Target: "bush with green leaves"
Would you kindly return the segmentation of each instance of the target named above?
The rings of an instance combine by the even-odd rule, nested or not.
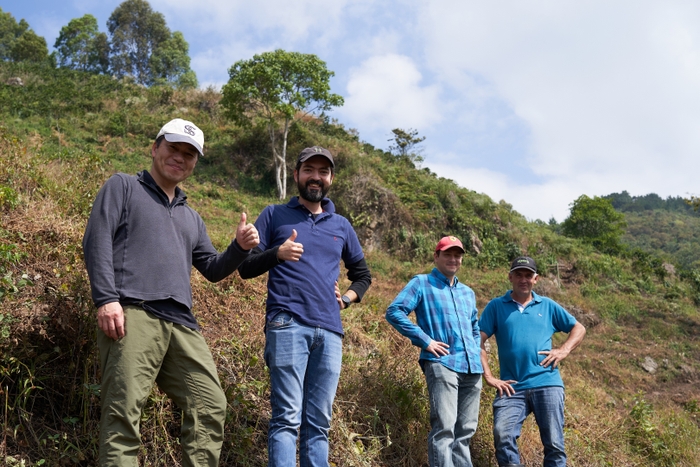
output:
[[[583,194],[571,204],[570,214],[564,221],[562,225],[563,234],[571,237],[578,238],[600,250],[601,252],[615,254],[620,253],[623,249],[621,238],[625,231],[626,224],[624,215],[616,211],[612,205],[611,201],[605,198],[595,196],[591,198]]]

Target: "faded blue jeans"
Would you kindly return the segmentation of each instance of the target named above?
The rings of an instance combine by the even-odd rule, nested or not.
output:
[[[282,311],[267,323],[266,336],[265,360],[270,372],[272,413],[269,425],[268,440],[269,467],[296,467],[296,441],[299,436],[299,459],[301,467],[328,467],[328,439],[333,403],[339,379],[342,360],[342,338],[339,334],[316,327],[305,326],[295,321],[291,314]]]
[[[496,457],[499,465],[512,464],[520,464],[520,458],[517,443],[525,419],[530,413],[534,414],[544,448],[544,467],[566,467],[566,456],[564,448],[564,404],[565,396],[563,387],[554,386],[517,391],[513,396],[496,396],[493,405],[494,425],[493,429]]]
[[[420,362],[426,379],[430,402],[430,416],[431,430],[428,436],[428,450],[429,466],[434,467],[472,467],[470,451],[470,441],[477,428],[482,380],[482,374],[473,374],[459,373],[449,369],[437,362],[422,360]]]

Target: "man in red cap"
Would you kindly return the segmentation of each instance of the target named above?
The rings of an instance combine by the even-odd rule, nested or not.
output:
[[[472,466],[469,444],[477,426],[483,372],[480,357],[480,334],[474,291],[458,281],[456,274],[461,265],[464,249],[460,240],[453,236],[445,236],[437,244],[434,255],[435,267],[430,274],[416,275],[398,295],[386,311],[386,320],[415,345],[421,348],[419,362],[426,378],[430,399],[430,412],[431,430],[428,437],[428,449],[429,465],[433,467]],[[413,310],[416,314],[416,325],[407,317]]]

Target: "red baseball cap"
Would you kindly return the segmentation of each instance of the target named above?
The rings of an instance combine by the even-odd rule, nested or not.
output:
[[[443,251],[453,247],[457,247],[461,249],[464,254],[465,250],[461,241],[455,236],[444,236],[438,243],[434,252]]]

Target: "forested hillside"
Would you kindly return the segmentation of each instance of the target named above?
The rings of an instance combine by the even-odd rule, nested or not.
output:
[[[671,197],[663,199],[654,193],[642,196],[631,196],[626,192],[609,194],[605,198],[610,200],[615,209],[624,213],[627,224],[627,228],[622,240],[632,248],[637,248],[662,258],[686,271],[700,269],[700,212],[682,197]]]
[[[426,466],[426,438],[429,425],[425,383],[417,363],[418,350],[385,323],[384,309],[412,275],[430,270],[433,245],[444,233],[460,236],[468,250],[459,277],[476,291],[479,309],[507,289],[507,262],[523,253],[537,259],[542,275],[537,291],[562,303],[589,329],[584,343],[562,365],[567,388],[566,439],[571,466],[700,466],[700,391],[697,384],[700,377],[700,272],[689,264],[680,275],[655,254],[625,250],[609,255],[578,239],[561,236],[553,226],[528,221],[505,202],[500,203],[415,166],[413,158],[366,144],[359,135],[328,119],[308,116],[294,120],[289,129],[289,155],[315,143],[331,149],[339,168],[329,196],[358,232],[375,280],[364,301],[342,312],[345,331],[343,368],[331,432],[331,461],[338,466]],[[278,202],[268,129],[265,121],[251,117],[248,124],[232,123],[221,106],[221,94],[213,89],[176,89],[167,84],[145,87],[130,80],[37,64],[0,62],[0,393],[3,403],[0,453],[6,465],[96,465],[96,437],[99,414],[99,371],[94,339],[96,326],[80,244],[92,200],[103,182],[115,171],[132,173],[150,166],[148,149],[160,126],[171,118],[184,117],[197,123],[206,135],[205,154],[184,186],[190,204],[201,214],[217,247],[228,245],[241,210],[254,219],[267,204]],[[265,466],[269,384],[262,356],[265,277],[243,282],[237,274],[215,285],[193,273],[194,311],[217,362],[229,409],[221,465]],[[179,413],[166,396],[154,388],[142,420],[143,448],[140,455],[143,465],[179,465]],[[479,429],[472,443],[475,466],[495,466],[491,430],[493,389],[483,389]],[[541,465],[542,456],[537,427],[527,422],[521,439],[523,462],[529,466]]]

